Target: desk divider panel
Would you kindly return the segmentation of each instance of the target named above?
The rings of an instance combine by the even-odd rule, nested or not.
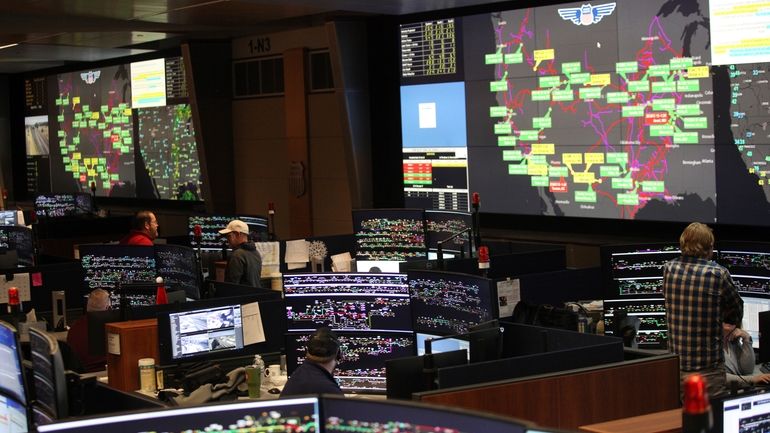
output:
[[[679,362],[677,356],[669,354],[642,359],[536,376],[419,393],[413,395],[416,400],[526,419],[545,427],[576,429],[583,425],[674,409],[679,407]]]

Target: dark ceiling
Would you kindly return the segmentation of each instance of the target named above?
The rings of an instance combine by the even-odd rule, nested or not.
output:
[[[199,38],[228,38],[269,33],[281,30],[318,25],[331,17],[344,16],[401,15],[491,3],[496,0],[106,0],[2,0],[0,4],[0,46],[15,45],[0,49],[0,73],[9,74],[55,67],[74,62],[95,61],[143,53],[154,50],[175,47],[183,40]]]

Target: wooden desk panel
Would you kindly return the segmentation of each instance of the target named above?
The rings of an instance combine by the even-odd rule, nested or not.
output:
[[[681,409],[672,409],[672,410],[605,422],[580,427],[581,431],[597,433],[680,433],[682,429],[682,413]]]
[[[418,399],[427,402],[482,411],[529,420],[545,427],[576,429],[580,426],[673,409],[679,407],[679,381],[678,358],[673,355],[659,358],[614,364],[569,372],[524,379],[422,393],[417,394]]]

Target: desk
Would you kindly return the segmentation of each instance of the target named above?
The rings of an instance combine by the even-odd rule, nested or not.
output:
[[[667,411],[659,412],[628,418],[581,426],[578,428],[582,431],[598,433],[680,433],[682,429],[682,414],[681,409],[673,409]]]

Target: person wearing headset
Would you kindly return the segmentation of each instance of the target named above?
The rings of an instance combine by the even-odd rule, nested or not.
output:
[[[306,356],[304,362],[292,373],[281,392],[280,397],[299,395],[324,393],[331,394],[344,394],[332,374],[338,363],[341,352],[338,337],[327,327],[323,327],[316,330],[310,337],[306,346]]]

